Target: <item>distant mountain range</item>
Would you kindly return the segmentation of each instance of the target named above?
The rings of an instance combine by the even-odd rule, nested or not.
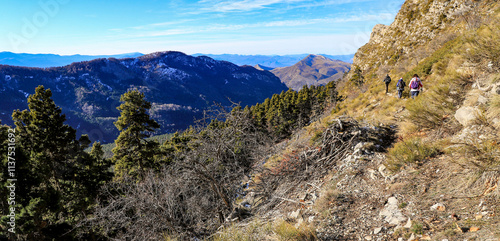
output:
[[[276,76],[267,71],[260,71],[250,66],[241,67],[226,61],[218,61],[208,57],[194,57],[178,52],[159,52],[138,57],[120,59],[112,58],[73,63],[64,67],[40,68],[0,65],[0,95],[3,99],[0,103],[0,118],[3,124],[12,124],[11,116],[14,109],[27,109],[27,96],[33,94],[36,87],[41,84],[52,90],[55,102],[67,116],[69,124],[78,130],[78,134],[89,134],[91,139],[110,143],[119,135],[113,123],[120,114],[116,108],[120,103],[119,96],[131,89],[137,89],[144,93],[148,101],[152,102],[151,116],[158,121],[162,128],[156,135],[184,129],[193,124],[194,119],[202,117],[203,111],[217,102],[227,106],[233,101],[244,105],[253,105],[275,94],[288,89]]]
[[[335,60],[319,55],[309,55],[292,66],[277,68],[269,70],[274,74],[284,83],[290,88],[298,91],[305,85],[311,86],[312,85],[318,86],[319,85],[324,85],[331,81],[334,81],[343,77],[343,73],[350,71],[350,64],[339,60]],[[263,66],[256,66],[257,69],[263,69]]]
[[[68,65],[74,62],[88,61],[100,58],[130,58],[142,56],[143,54],[139,52],[114,55],[67,55],[45,54],[34,54],[20,53],[4,52],[0,52],[0,64],[16,66],[35,67],[45,68],[46,67],[55,67]]]
[[[200,56],[202,55],[210,57],[217,60],[223,60],[231,62],[238,65],[249,65],[253,66],[258,65],[273,68],[292,66],[303,59],[310,54],[286,55],[247,55],[225,54],[216,55],[212,54],[196,54],[192,56]],[[342,62],[352,63],[354,54],[346,55],[327,55],[321,54],[321,55],[330,59],[344,61]]]
[[[100,58],[130,58],[142,56],[144,54],[138,52],[114,55],[68,55],[46,54],[32,54],[22,53],[0,52],[0,64],[6,65],[44,68],[49,67],[55,67],[68,65],[75,62],[88,61]],[[215,55],[213,54],[196,54],[192,56],[207,56],[217,60],[222,60],[231,62],[237,65],[249,65],[253,66],[257,65],[265,66],[270,68],[285,67],[293,65],[307,56],[309,54],[289,55],[248,55],[226,54]],[[342,61],[352,63],[354,54],[349,55],[321,55],[328,58]]]

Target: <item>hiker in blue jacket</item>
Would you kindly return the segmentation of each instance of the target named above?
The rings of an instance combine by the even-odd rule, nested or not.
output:
[[[398,98],[402,98],[402,96],[404,89],[406,85],[406,84],[403,79],[403,77],[401,77],[398,81],[397,86],[398,94]]]

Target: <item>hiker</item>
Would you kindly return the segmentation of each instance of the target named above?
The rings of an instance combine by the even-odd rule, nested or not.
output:
[[[385,82],[386,86],[386,95],[388,92],[388,88],[391,81],[391,79],[388,73],[387,75],[384,79],[383,81]]]
[[[421,89],[423,86],[419,77],[417,74],[414,74],[414,75],[409,84],[410,90],[410,94],[412,99],[414,99],[414,97],[418,96],[418,95],[421,90]]]
[[[402,98],[402,96],[404,89],[406,85],[406,84],[403,79],[403,77],[401,77],[398,81],[397,85],[398,97],[398,98]]]

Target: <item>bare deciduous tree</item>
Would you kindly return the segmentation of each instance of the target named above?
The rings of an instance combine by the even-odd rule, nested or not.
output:
[[[121,182],[112,183],[105,188],[102,193],[103,199],[96,208],[95,217],[87,222],[88,226],[98,227],[104,235],[111,239],[122,240],[159,240],[170,234],[177,236],[203,238],[215,230],[226,221],[226,217],[234,210],[236,198],[244,196],[243,180],[247,178],[256,159],[267,152],[263,150],[270,141],[255,129],[247,113],[236,107],[232,112],[226,111],[223,107],[212,112],[210,123],[201,124],[197,132],[190,132],[185,134],[191,135],[188,148],[175,154],[174,161],[163,169],[159,174],[149,173],[139,182],[126,178]]]

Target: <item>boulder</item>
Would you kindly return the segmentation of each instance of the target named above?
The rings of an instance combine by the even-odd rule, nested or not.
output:
[[[475,107],[460,107],[456,112],[454,116],[457,121],[464,126],[468,126],[469,125],[476,119],[478,114],[480,113],[478,109]]]
[[[384,217],[386,222],[387,222],[392,225],[398,225],[402,222],[406,221],[407,220],[403,214],[401,212],[398,207],[398,200],[394,197],[390,197],[387,203],[384,208],[380,213],[379,215]]]

